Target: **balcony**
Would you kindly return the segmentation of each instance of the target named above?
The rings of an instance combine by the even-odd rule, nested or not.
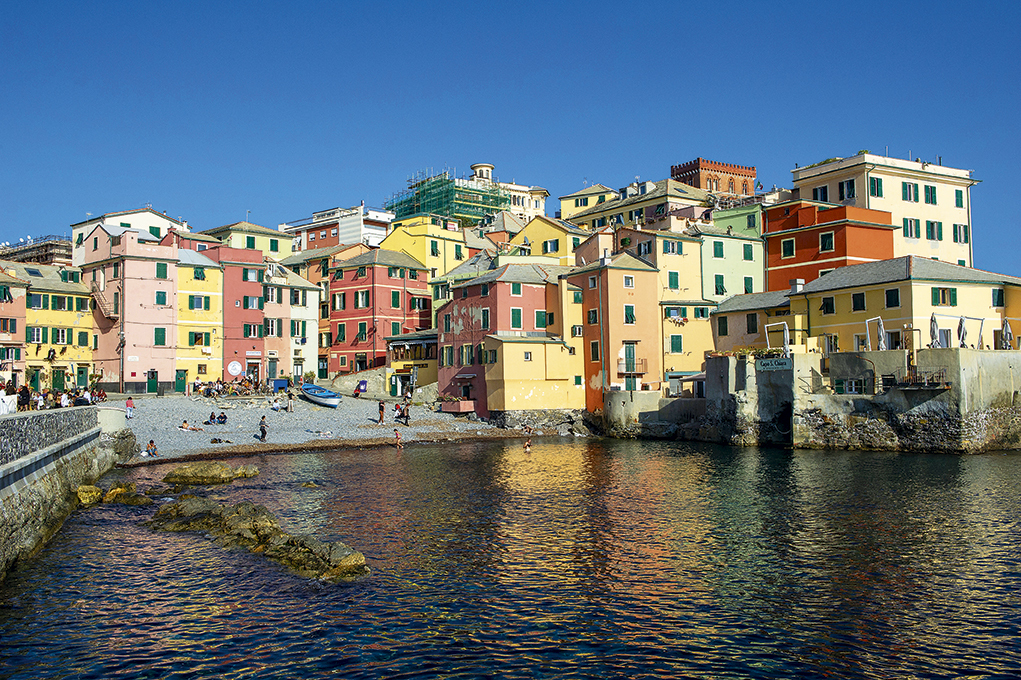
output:
[[[475,407],[475,400],[460,400],[462,401],[448,402],[441,402],[441,411],[447,413],[469,413],[474,411]]]
[[[618,360],[617,369],[618,374],[629,375],[641,375],[647,373],[647,359],[643,358],[638,358],[634,359],[628,359]]]

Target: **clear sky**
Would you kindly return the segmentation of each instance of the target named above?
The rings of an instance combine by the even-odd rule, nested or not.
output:
[[[498,178],[548,188],[550,215],[558,208],[556,198],[595,181],[617,188],[633,181],[668,178],[671,166],[697,157],[756,166],[763,185],[790,186],[793,167],[865,149],[898,157],[916,157],[974,171],[981,184],[972,189],[975,262],[978,267],[1021,276],[1019,220],[1010,177],[1018,174],[1021,67],[1021,3],[860,2],[826,3],[475,3],[184,2],[168,3],[7,3],[0,19],[0,240],[62,232],[91,215],[151,205],[202,230],[245,219],[271,227],[335,206],[380,205],[418,170],[448,167],[465,174],[473,162],[493,162]]]

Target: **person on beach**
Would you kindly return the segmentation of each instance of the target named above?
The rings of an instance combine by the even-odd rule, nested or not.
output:
[[[398,450],[403,448],[401,440],[401,436],[397,428],[394,429],[395,441],[395,446]]]
[[[147,445],[145,455],[151,457],[155,457],[159,455],[154,440],[151,439]]]
[[[274,412],[279,412],[281,408],[281,404],[279,398],[274,398],[271,408]]]
[[[402,415],[404,419],[406,426],[410,427],[410,407],[411,405],[410,402],[404,404],[402,411]]]
[[[216,422],[219,424],[226,424],[227,422],[227,417],[225,413],[226,412],[221,411],[220,415],[217,417]]]
[[[133,399],[129,396],[126,401],[125,405],[127,414],[125,418],[129,419],[133,418],[134,404]],[[65,404],[64,401],[66,397],[66,393],[62,397],[62,408]]]
[[[261,419],[259,424],[260,434],[260,441],[265,443],[266,439],[268,430],[268,423],[265,415],[263,415]]]
[[[294,409],[294,400],[292,392],[289,389],[287,392],[287,412],[293,413]]]
[[[217,417],[214,410],[210,415],[207,421],[203,421],[205,422],[202,424],[208,425],[212,425],[217,423]]]
[[[30,394],[27,385],[23,385],[18,392],[18,411],[28,411],[29,409]]]
[[[69,395],[67,391],[66,391],[61,394],[60,405],[61,408],[66,408],[70,406],[71,402]],[[127,408],[128,413],[127,417],[130,418],[132,417],[131,412],[131,408]]]
[[[385,406],[384,401],[381,399],[378,404],[379,415],[378,424],[384,424]]]
[[[179,429],[186,431],[203,431],[203,429],[189,425],[187,420],[184,420],[182,424]]]
[[[530,453],[531,449],[531,440],[529,437],[524,444],[524,452],[526,453]]]

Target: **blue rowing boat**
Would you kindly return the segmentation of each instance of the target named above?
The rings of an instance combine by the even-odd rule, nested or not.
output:
[[[302,384],[301,389],[304,396],[314,403],[324,406],[335,408],[340,404],[342,398],[340,394],[313,384]]]

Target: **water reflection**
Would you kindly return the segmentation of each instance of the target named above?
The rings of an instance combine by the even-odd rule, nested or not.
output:
[[[108,505],[74,515],[41,554],[0,586],[0,677],[218,676],[222,677],[423,676],[783,676],[828,674],[833,677],[955,676],[969,669],[1008,674],[1021,665],[1018,647],[1018,456],[959,457],[721,448],[688,444],[569,440],[539,442],[527,455],[516,441],[269,456],[257,459],[262,475],[209,492],[227,503],[247,498],[266,505],[289,531],[344,541],[365,552],[375,573],[365,581],[339,586],[303,581],[255,555],[223,551],[199,535],[154,535],[138,523],[152,510]],[[145,485],[157,482],[166,469],[149,468],[113,474]]]

